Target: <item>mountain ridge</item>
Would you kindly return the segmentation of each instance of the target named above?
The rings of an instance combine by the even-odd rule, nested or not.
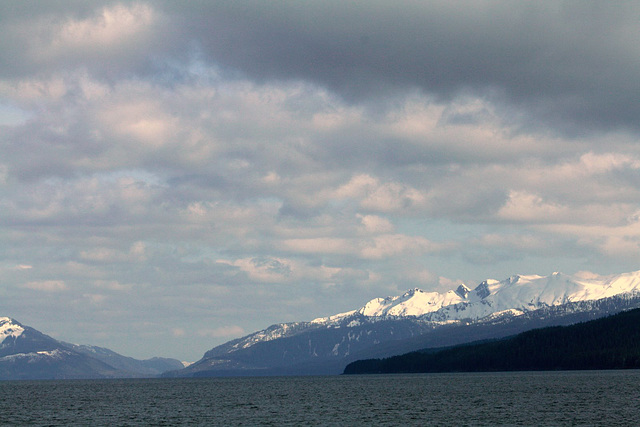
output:
[[[547,276],[533,275],[514,275],[501,281],[488,279],[471,288],[464,284],[442,293],[424,291],[418,288],[410,289],[401,295],[372,299],[357,309],[309,321],[274,324],[267,328],[217,346],[206,352],[202,359],[181,371],[165,374],[171,376],[215,375],[219,373],[243,375],[249,373],[260,375],[267,372],[282,373],[305,373],[321,365],[334,366],[332,370],[320,373],[335,373],[335,367],[348,360],[352,354],[386,346],[393,352],[393,345],[427,336],[437,336],[441,340],[447,341],[438,331],[445,326],[457,328],[454,335],[464,336],[464,327],[473,334],[482,328],[477,325],[491,325],[482,333],[489,337],[508,329],[506,325],[511,321],[519,325],[517,331],[531,329],[550,320],[561,324],[563,319],[588,317],[575,314],[591,311],[603,315],[640,305],[640,271],[616,275],[584,277],[577,275],[572,276],[557,272]],[[594,308],[596,301],[606,301],[606,309]],[[307,367],[296,371],[292,366]]]
[[[166,371],[183,367],[182,363],[175,359],[155,358],[142,361],[124,356],[105,348],[91,346],[71,344],[56,340],[31,327],[24,325],[9,317],[0,317],[0,380],[45,379],[82,379],[105,378],[150,377],[157,376]]]
[[[543,326],[565,325],[613,314],[640,306],[640,271],[603,276],[568,275],[557,272],[547,276],[531,275],[513,275],[502,281],[487,279],[474,286],[462,284],[445,292],[430,292],[417,288],[409,289],[401,295],[373,298],[357,309],[307,321],[279,323],[212,348],[198,361],[184,368],[182,363],[174,359],[155,358],[142,361],[120,355],[106,348],[64,343],[7,317],[0,317],[0,379],[81,378],[99,378],[167,376],[193,376],[338,374],[353,360],[374,357],[386,357],[419,349],[461,344],[480,339],[496,339]]]
[[[366,316],[376,317],[393,316],[415,316],[430,320],[437,320],[442,310],[446,311],[448,320],[478,319],[505,310],[529,311],[533,308],[565,304],[571,302],[601,299],[624,293],[640,291],[640,271],[617,275],[601,276],[594,278],[584,278],[555,272],[548,276],[530,275],[515,275],[501,281],[490,279],[485,280],[472,289],[463,284],[454,289],[441,293],[424,291],[418,288],[411,289],[400,296],[372,299],[356,311]],[[311,322],[316,322],[328,318],[319,318]],[[354,311],[343,313],[348,316]]]

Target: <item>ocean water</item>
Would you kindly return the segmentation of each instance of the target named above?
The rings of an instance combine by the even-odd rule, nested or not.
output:
[[[640,425],[640,371],[584,371],[580,372],[540,372],[351,376],[237,378],[31,381],[0,381],[0,425],[36,425],[40,426],[85,425],[111,426],[174,425],[333,425],[338,426],[371,425],[536,425]]]

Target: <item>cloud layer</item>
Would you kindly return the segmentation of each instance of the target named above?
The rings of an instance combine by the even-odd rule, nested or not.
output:
[[[442,291],[461,281],[473,282],[515,274],[589,270],[604,273],[636,270],[640,256],[640,160],[638,119],[640,8],[631,2],[614,7],[595,2],[522,3],[491,1],[463,5],[449,2],[373,1],[351,3],[329,2],[63,2],[0,4],[0,266],[2,312],[65,340],[106,346],[137,357],[172,356],[193,360],[216,344],[280,321],[306,320],[354,308],[374,297],[396,294],[414,286]]]

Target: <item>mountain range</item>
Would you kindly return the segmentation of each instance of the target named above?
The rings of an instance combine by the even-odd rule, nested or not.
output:
[[[503,280],[486,280],[472,288],[463,284],[444,293],[412,289],[399,296],[373,299],[358,309],[306,322],[281,323],[218,346],[206,352],[201,360],[183,369],[162,374],[166,376],[286,375],[299,374],[340,374],[346,365],[354,360],[385,357],[422,349],[457,345],[478,340],[501,338],[539,327],[571,324],[605,316],[640,306],[640,271],[617,275],[588,277],[555,273],[547,276],[529,275],[516,275]]]
[[[512,336],[525,331],[548,326],[569,325],[640,307],[640,271],[616,275],[602,276],[567,275],[556,272],[548,276],[516,275],[503,280],[486,280],[475,286],[460,285],[446,292],[428,292],[415,288],[400,295],[372,299],[361,307],[350,311],[308,321],[275,324],[267,328],[212,348],[197,362],[185,367],[178,360],[159,358],[137,360],[100,347],[71,344],[56,340],[9,317],[0,317],[0,379],[116,378],[165,376],[174,377],[340,374],[348,364],[356,360],[384,358],[420,350],[454,346],[480,340],[492,340]]]
[[[59,341],[17,321],[8,317],[0,317],[0,380],[35,379],[75,379],[98,378],[153,377],[167,371],[183,368],[183,364],[179,360],[164,358],[154,358],[146,360],[139,360],[124,356],[105,348],[67,343]]]

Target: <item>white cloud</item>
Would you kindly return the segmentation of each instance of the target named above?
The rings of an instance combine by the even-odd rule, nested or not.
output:
[[[133,4],[128,7],[122,4],[116,4],[110,7],[104,7],[93,17],[79,20],[70,19],[61,26],[52,28],[53,33],[49,43],[38,47],[36,54],[41,57],[53,56],[79,50],[91,51],[97,48],[102,50],[115,48],[128,45],[133,38],[142,39],[159,17],[156,11],[146,4]]]
[[[334,237],[320,237],[316,238],[292,239],[287,239],[282,242],[282,247],[290,252],[320,254],[340,254],[344,255],[353,254],[356,243],[353,239],[349,239]]]
[[[561,168],[564,172],[566,168],[565,178],[576,178],[582,175],[590,175],[606,173],[618,169],[629,169],[636,170],[640,169],[640,159],[623,153],[605,153],[599,154],[592,152],[588,152],[580,156],[579,162],[573,165],[569,164]]]
[[[121,251],[117,249],[104,247],[96,247],[85,250],[79,253],[80,258],[87,261],[98,262],[103,262],[107,263],[112,262],[142,262],[147,259],[145,242],[134,242],[128,251]]]
[[[361,220],[362,224],[367,232],[372,233],[389,233],[394,231],[394,225],[386,218],[381,217],[376,215],[363,215],[357,214],[358,218]]]
[[[362,208],[380,212],[391,212],[401,210],[415,209],[425,202],[425,196],[415,189],[404,184],[396,183],[386,183],[378,187],[367,195],[361,203]]]
[[[103,262],[114,261],[118,260],[121,261],[125,259],[125,258],[122,254],[115,250],[108,248],[93,248],[88,250],[82,251],[80,253],[80,258],[90,261],[96,261]]]
[[[539,196],[522,192],[513,191],[509,196],[509,200],[502,206],[498,212],[498,217],[506,220],[532,223],[539,222],[550,222],[552,223],[561,221],[570,213],[569,209],[560,205],[546,202]]]
[[[421,207],[425,201],[425,196],[419,191],[403,183],[395,182],[380,183],[378,179],[368,174],[363,174],[352,177],[350,181],[336,189],[331,196],[337,199],[353,199],[358,201],[362,209],[388,213],[397,211],[417,209]]]
[[[612,259],[623,260],[636,263],[640,261],[640,219],[636,216],[629,219],[627,224],[618,226],[600,225],[577,225],[573,224],[551,225],[544,227],[545,231],[552,232],[575,239],[577,245],[595,250],[600,256],[604,256],[608,259]]]
[[[93,284],[96,288],[109,290],[110,291],[123,291],[130,290],[134,287],[129,284],[123,284],[117,281],[113,280],[93,280]]]
[[[132,178],[121,178],[114,182],[95,177],[64,181],[52,181],[36,182],[30,185],[29,191],[16,194],[13,199],[0,200],[7,218],[13,218],[19,222],[33,221],[37,222],[44,221],[64,223],[72,219],[87,218],[109,222],[109,215],[117,213],[123,217],[138,218],[152,214],[150,210],[155,196],[159,193],[160,189]]]
[[[48,292],[56,292],[63,291],[67,289],[65,282],[61,280],[42,280],[38,281],[31,281],[23,284],[22,286],[28,289],[41,291]]]
[[[246,275],[250,281],[257,283],[287,285],[304,283],[330,287],[352,283],[364,284],[374,280],[375,274],[363,269],[344,267],[334,267],[327,265],[312,265],[306,262],[287,258],[248,258],[232,260],[218,259],[217,263],[235,267]]]
[[[89,301],[90,304],[95,305],[101,305],[106,302],[108,298],[106,295],[100,294],[83,294],[83,298],[84,298]]]
[[[347,198],[360,199],[366,197],[366,195],[375,190],[379,184],[377,179],[367,174],[360,174],[352,177],[349,182],[341,186],[334,191],[333,197],[340,198]]]
[[[218,260],[217,263],[225,264],[236,267],[247,274],[250,279],[258,282],[275,283],[289,282],[294,271],[294,264],[289,260],[278,258],[244,258],[232,261],[226,260]]]
[[[445,250],[451,250],[452,246],[448,244],[435,243],[423,237],[417,236],[409,236],[401,234],[387,234],[374,237],[372,242],[365,244],[360,251],[360,256],[366,259],[381,259],[396,256],[409,254],[414,256],[426,253],[434,253],[441,252]]]
[[[64,78],[60,75],[53,75],[48,77],[36,78],[29,78],[17,80],[4,80],[0,81],[0,94],[5,97],[26,107],[34,107],[38,104],[49,102],[61,101],[64,96],[68,93],[68,88]]]

